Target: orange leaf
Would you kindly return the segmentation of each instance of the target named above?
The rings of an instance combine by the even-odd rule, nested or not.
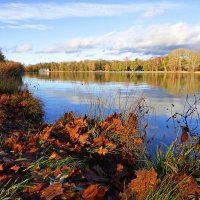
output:
[[[16,173],[20,168],[20,167],[16,165],[14,165],[14,166],[9,169],[16,171],[14,172]]]
[[[99,146],[100,146],[104,145],[107,141],[105,137],[106,136],[101,135],[93,140],[93,144],[98,147]]]
[[[46,200],[50,200],[59,195],[62,195],[63,193],[64,188],[63,190],[62,185],[63,184],[58,183],[55,183],[46,188],[41,192],[41,197],[45,199]]]
[[[105,148],[100,147],[98,151],[98,154],[102,155],[106,155],[108,152],[109,151]]]
[[[108,188],[104,186],[103,186],[99,188],[98,187],[98,192],[95,198],[95,200],[103,200],[106,192],[108,191]]]
[[[14,144],[12,150],[13,148],[14,152],[18,152],[22,151],[23,148],[21,144]]]
[[[12,149],[13,145],[16,144],[17,140],[17,138],[13,136],[14,137],[7,138],[5,141],[5,146],[6,146],[11,149]]]
[[[0,164],[0,171],[3,171],[3,164]]]
[[[39,191],[44,187],[44,183],[40,183],[31,187],[28,187],[23,190],[23,192],[28,193],[34,193]]]
[[[66,129],[69,135],[70,135],[70,139],[73,141],[74,141],[79,137],[79,133],[78,132],[80,127],[78,126],[77,126],[73,128],[71,128],[67,126]]]
[[[89,138],[89,133],[85,133],[85,134],[79,136],[79,139],[78,139],[81,145],[84,146],[82,145],[87,144],[90,143],[86,140]]]
[[[55,160],[61,159],[61,156],[59,155],[55,152],[54,152],[50,155],[49,160],[57,159]]]
[[[117,173],[121,173],[123,169],[123,165],[120,163],[118,164],[117,165]]]
[[[98,192],[98,185],[96,184],[92,184],[94,185],[91,185],[84,190],[83,193],[83,198],[86,200],[94,200]]]
[[[140,138],[134,138],[134,144],[143,144],[143,140]]]
[[[150,189],[154,189],[152,188],[155,187],[159,180],[157,178],[157,174],[153,168],[149,171],[144,169],[145,170],[140,170],[136,171],[136,174],[137,178],[132,180],[128,185],[128,187],[131,191],[132,193],[128,195],[132,195],[133,191],[135,195],[137,200],[142,200],[144,197],[145,192]]]
[[[189,176],[185,174],[182,175],[178,176],[178,179],[181,183],[178,188],[179,188],[180,194],[180,199],[190,199],[189,196],[195,196],[193,197],[197,196],[197,200],[199,196],[200,198],[200,186],[199,188],[198,184],[192,176]]]
[[[42,132],[40,136],[40,139],[43,140],[47,140],[51,133],[52,132],[53,126],[51,127],[46,127]]]

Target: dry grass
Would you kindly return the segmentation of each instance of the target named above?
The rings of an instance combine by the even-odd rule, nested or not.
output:
[[[24,72],[24,67],[21,63],[17,62],[9,61],[7,62],[0,62],[0,77],[12,77],[21,76]]]

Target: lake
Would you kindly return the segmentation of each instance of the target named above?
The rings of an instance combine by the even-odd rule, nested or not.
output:
[[[120,110],[122,112],[123,110],[134,111],[137,104],[141,99],[146,99],[143,103],[145,111],[149,110],[149,113],[141,120],[143,124],[148,124],[147,133],[148,140],[154,138],[152,142],[153,145],[162,142],[169,145],[181,132],[180,127],[174,130],[173,120],[167,120],[176,112],[181,113],[185,112],[188,106],[194,103],[195,99],[196,98],[200,97],[200,74],[178,73],[135,73],[121,72],[123,73],[113,72],[51,72],[53,73],[43,74],[30,73],[25,75],[23,79],[32,93],[42,101],[45,113],[45,121],[51,123],[58,119],[66,112],[72,111],[78,115],[87,115],[99,117],[104,117],[112,112]],[[196,110],[188,118],[188,125],[194,128],[194,133],[199,132],[199,129]],[[200,111],[200,105],[198,102],[195,108]],[[184,122],[180,119],[180,125],[185,126]]]

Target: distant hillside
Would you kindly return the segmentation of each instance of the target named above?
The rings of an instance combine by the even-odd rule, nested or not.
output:
[[[87,60],[76,62],[75,61],[71,62],[62,62],[58,63],[54,62],[48,63],[41,63],[27,66],[26,71],[31,72],[37,72],[41,69],[47,69],[51,71],[174,71],[172,72],[181,71],[189,71],[191,72],[200,71],[200,53],[189,49],[180,49],[176,49],[170,52],[167,56],[153,57],[148,60],[144,60],[140,59],[130,60],[127,57],[124,61],[114,60],[111,61],[107,60]]]

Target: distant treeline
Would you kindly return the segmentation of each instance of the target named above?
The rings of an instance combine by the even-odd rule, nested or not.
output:
[[[169,53],[168,55],[160,57],[154,57],[147,60],[138,59],[132,60],[126,59],[122,61],[116,60],[109,61],[107,60],[87,60],[76,62],[77,61],[69,62],[62,62],[58,63],[54,62],[48,63],[41,63],[27,66],[26,70],[30,72],[37,72],[40,70],[47,69],[51,71],[175,71],[189,71],[193,72],[196,71],[200,71],[200,53],[192,50],[186,49],[176,49]]]

